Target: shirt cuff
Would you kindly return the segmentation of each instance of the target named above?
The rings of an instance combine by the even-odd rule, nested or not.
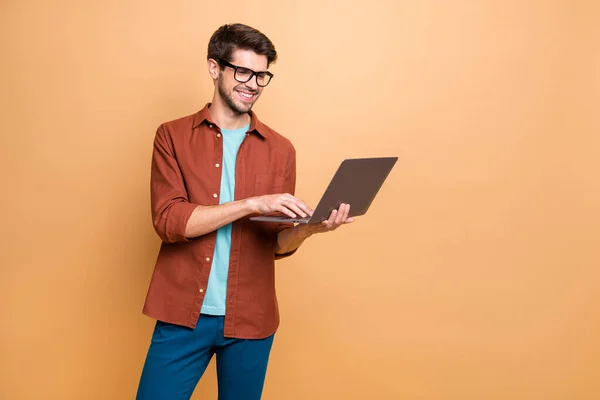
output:
[[[169,212],[166,227],[166,237],[169,242],[191,242],[191,240],[185,237],[185,232],[187,224],[193,212],[198,206],[195,204],[184,202],[173,204]]]

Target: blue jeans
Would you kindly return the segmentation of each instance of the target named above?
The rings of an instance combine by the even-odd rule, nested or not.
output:
[[[224,317],[220,316],[201,315],[195,329],[157,321],[141,376],[136,399],[141,400],[189,400],[214,353],[216,357],[219,400],[259,400],[262,394],[269,357],[274,337],[257,340],[245,340],[225,338],[223,334]]]

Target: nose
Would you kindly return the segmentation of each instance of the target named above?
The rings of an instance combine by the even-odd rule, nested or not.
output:
[[[258,90],[258,86],[257,82],[258,76],[256,75],[254,75],[249,81],[244,84],[254,91],[256,91]]]

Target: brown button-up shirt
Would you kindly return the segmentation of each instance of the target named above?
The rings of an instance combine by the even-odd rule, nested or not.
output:
[[[197,206],[219,205],[219,194],[222,170],[223,146],[221,130],[211,119],[208,103],[202,110],[195,114],[162,124],[157,130],[154,142],[151,175],[151,207],[154,227],[162,242],[143,309],[145,315],[162,321],[194,328],[198,320],[206,291],[216,242],[216,231],[191,239],[185,237],[186,223]],[[249,216],[233,222],[230,261],[228,276],[224,333],[226,337],[243,338],[263,338],[275,333],[279,324],[279,314],[275,289],[274,260],[293,254],[275,255],[278,232],[294,225],[251,221]],[[295,149],[289,140],[260,122],[251,111],[251,124],[237,155],[235,178],[235,200],[273,193],[295,193],[296,167]]]

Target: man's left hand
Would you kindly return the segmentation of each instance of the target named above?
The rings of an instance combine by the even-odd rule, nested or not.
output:
[[[276,252],[276,254],[285,254],[293,251],[299,247],[303,242],[304,240],[317,233],[329,232],[335,230],[344,224],[348,224],[354,222],[354,218],[349,218],[350,205],[346,204],[341,204],[338,210],[333,210],[328,220],[321,222],[323,223],[300,224],[291,229],[285,229],[278,234],[278,242]]]
[[[328,220],[318,223],[302,225],[302,228],[306,229],[308,234],[310,235],[318,233],[329,232],[338,229],[340,226],[354,222],[356,219],[348,217],[350,210],[350,205],[342,203],[338,210],[333,210]]]

